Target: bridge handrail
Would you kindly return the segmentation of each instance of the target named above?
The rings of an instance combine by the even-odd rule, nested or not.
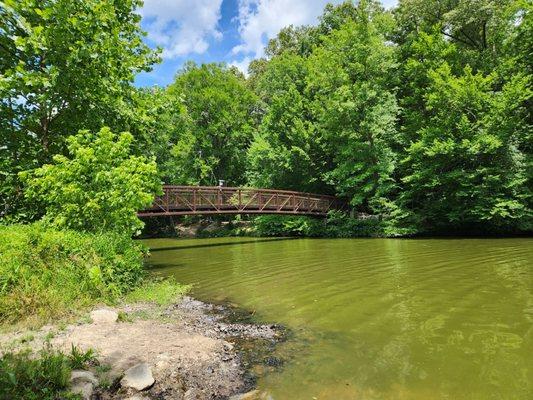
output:
[[[242,187],[216,186],[180,185],[167,185],[163,185],[163,189],[168,188],[168,189],[197,190],[223,190],[232,191],[244,190],[249,191],[269,193],[276,193],[283,194],[300,196],[304,197],[311,196],[314,198],[321,198],[335,200],[340,200],[335,196],[329,195],[325,195],[313,193],[278,189],[266,189],[262,188]]]
[[[263,214],[326,215],[331,210],[346,210],[347,203],[333,196],[287,190],[264,189],[245,187],[206,186],[164,185],[162,195],[156,196],[152,205],[138,212],[138,216],[177,215],[216,214]]]

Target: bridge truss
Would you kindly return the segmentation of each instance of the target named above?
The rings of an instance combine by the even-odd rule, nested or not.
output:
[[[315,194],[283,190],[260,189],[232,187],[180,186],[164,185],[163,194],[156,197],[152,206],[137,213],[141,217],[167,216],[178,215],[232,214],[276,214],[326,216],[329,210],[347,210],[347,204],[333,196]]]

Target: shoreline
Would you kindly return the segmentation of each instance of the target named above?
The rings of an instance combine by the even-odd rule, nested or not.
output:
[[[75,348],[82,352],[94,351],[95,357],[83,373],[74,370],[71,380],[73,392],[81,393],[83,399],[102,400],[135,399],[139,400],[172,399],[225,399],[238,400],[262,398],[256,390],[257,376],[253,369],[267,360],[271,366],[270,354],[276,345],[287,338],[286,329],[280,326],[254,323],[249,312],[228,303],[206,303],[184,295],[173,303],[163,306],[147,302],[125,304],[115,307],[105,307],[96,309],[76,323],[65,326],[58,322],[53,325],[46,325],[35,331],[12,332],[0,335],[0,348],[15,352],[29,350],[34,355],[47,348],[67,352]],[[129,385],[125,376],[140,366],[144,368],[146,386],[140,390]]]
[[[533,238],[533,231],[502,231],[498,232],[477,230],[468,231],[451,229],[446,231],[422,231],[414,233],[393,233],[389,234],[374,232],[357,233],[337,236],[328,234],[324,231],[317,234],[294,233],[289,231],[271,234],[259,234],[252,220],[222,220],[215,218],[200,218],[195,221],[177,221],[155,224],[149,227],[148,232],[144,232],[138,239],[142,240],[153,239],[208,239],[228,237],[257,238],[295,238],[332,239],[362,239],[366,238],[379,239],[489,239],[524,238]],[[373,220],[373,218],[365,218],[356,220],[362,222]]]

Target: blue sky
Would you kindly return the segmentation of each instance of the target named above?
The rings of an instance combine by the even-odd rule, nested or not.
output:
[[[327,2],[339,3],[343,0],[145,0],[143,8],[138,11],[142,17],[142,27],[148,34],[145,40],[150,47],[161,46],[163,61],[152,72],[139,74],[135,82],[139,86],[166,85],[172,81],[174,76],[186,61],[192,60],[198,63],[215,62],[224,62],[236,66],[245,72],[250,61],[263,55],[264,47],[268,40],[276,35],[281,28],[290,25],[314,24]],[[388,7],[396,5],[398,0],[381,0]]]

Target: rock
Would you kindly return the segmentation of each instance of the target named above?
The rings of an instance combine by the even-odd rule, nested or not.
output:
[[[146,389],[150,387],[154,384],[155,380],[152,375],[150,366],[146,363],[140,363],[126,370],[124,376],[121,381],[121,385],[124,387],[128,387],[133,388],[140,391]]]
[[[118,313],[112,310],[104,309],[99,309],[91,312],[90,316],[94,324],[104,324],[113,323],[117,321],[118,317]]]
[[[92,396],[94,390],[94,386],[92,383],[88,382],[82,382],[74,384],[71,387],[71,393],[81,395],[82,399],[85,400],[90,400]]]
[[[93,393],[94,389],[98,384],[98,380],[92,372],[79,370],[72,371],[70,380],[71,386],[71,392],[75,394],[80,394],[84,400],[89,400]]]
[[[225,351],[232,351],[234,348],[233,344],[232,344],[228,342],[224,342],[223,347]]]
[[[138,395],[135,395],[128,397],[123,400],[149,400],[149,398],[142,396]]]
[[[98,381],[96,377],[93,373],[89,371],[79,370],[74,370],[71,372],[71,376],[70,380],[72,384],[72,382],[82,381],[91,382],[95,385],[97,385]]]

